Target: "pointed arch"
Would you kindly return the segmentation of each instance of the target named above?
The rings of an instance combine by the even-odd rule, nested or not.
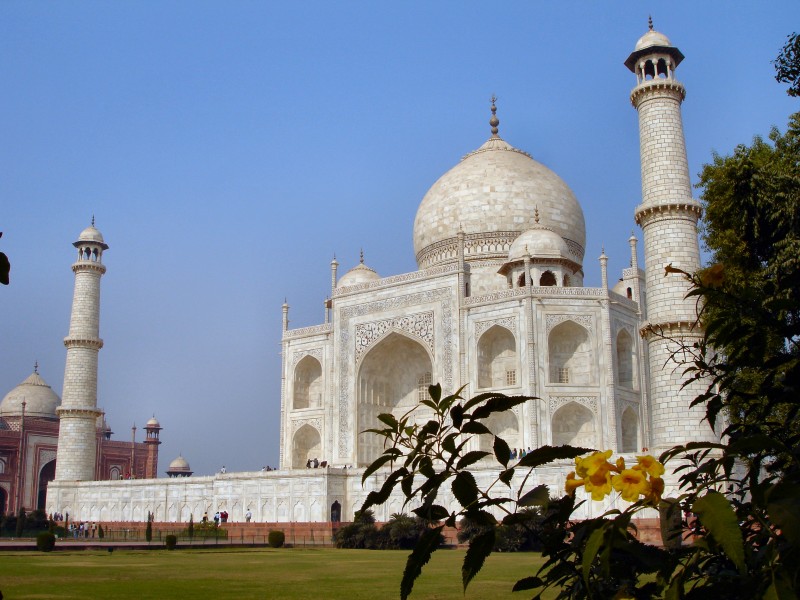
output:
[[[303,424],[294,434],[292,440],[292,469],[305,468],[308,460],[321,457],[321,437],[317,429],[308,424]]]
[[[616,343],[616,350],[618,381],[619,385],[634,389],[637,378],[633,339],[626,329],[621,329],[617,336]]]
[[[517,385],[518,378],[517,376],[518,366],[515,336],[508,328],[498,325],[494,325],[482,334],[478,342],[478,388],[482,389],[503,388]]]
[[[552,417],[552,429],[553,445],[570,445],[589,448],[597,447],[597,440],[594,415],[591,410],[576,402],[568,402],[554,413]]]
[[[364,357],[359,367],[357,381],[358,388],[357,399],[357,432],[379,426],[378,414],[390,412],[400,416],[418,403],[421,385],[423,385],[427,375],[433,372],[432,361],[427,348],[417,340],[401,332],[392,331],[373,345]],[[383,449],[381,440],[372,434],[359,433],[357,440],[357,461],[359,466],[365,466],[374,461]]]
[[[595,383],[597,374],[596,359],[593,352],[589,333],[585,328],[573,321],[568,320],[561,323],[552,329],[548,337],[549,384],[574,385],[586,385]]]
[[[508,445],[512,449],[517,449],[522,447],[522,441],[519,428],[519,422],[517,417],[513,411],[506,411],[501,413],[493,413],[484,423],[491,432],[491,435],[485,434],[479,436],[479,450],[489,452],[492,456],[494,455],[493,446],[495,436],[502,438]]]
[[[300,360],[295,368],[293,378],[293,401],[292,405],[294,409],[301,409],[317,407],[322,405],[323,386],[322,367],[319,361],[311,355],[307,355]]]
[[[633,453],[638,451],[639,447],[639,443],[638,428],[639,430],[638,418],[635,411],[631,407],[627,407],[623,412],[621,418],[621,452],[628,452]]]
[[[38,480],[37,509],[44,510],[46,505],[46,496],[48,484],[55,479],[56,460],[54,459],[42,466],[40,470]]]

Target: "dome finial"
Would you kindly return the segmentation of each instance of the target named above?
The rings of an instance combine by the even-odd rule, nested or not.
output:
[[[95,225],[95,216],[94,214],[92,215],[91,226],[94,227]]]
[[[537,224],[538,225],[540,221],[538,207],[539,206],[535,207],[534,216],[534,220],[536,225]]]
[[[648,17],[648,23],[649,31],[653,31],[654,29],[652,17],[650,14]]]
[[[497,97],[493,94],[491,98],[491,108],[492,116],[489,121],[491,128],[492,137],[498,137],[498,126],[500,122],[496,115],[496,105]]]
[[[36,360],[34,366],[34,373],[38,374],[38,360]]]
[[[364,252],[362,247],[360,250],[360,264],[364,264]]]

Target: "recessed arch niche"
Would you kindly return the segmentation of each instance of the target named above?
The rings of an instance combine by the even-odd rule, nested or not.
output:
[[[621,418],[621,452],[628,452],[632,453],[637,452],[639,447],[638,438],[638,418],[635,411],[628,406],[623,412]]]
[[[357,461],[359,466],[366,466],[373,462],[383,450],[382,438],[372,434],[362,432],[367,429],[379,427],[378,414],[391,412],[399,417],[419,402],[420,381],[425,381],[432,371],[432,362],[427,350],[421,343],[401,333],[391,332],[371,348],[362,361],[358,371],[357,418],[357,429],[359,433],[357,443]]]
[[[292,442],[292,468],[306,468],[307,460],[316,458],[321,459],[321,437],[317,429],[307,424],[305,424],[298,428],[293,437]]]
[[[588,448],[597,447],[597,440],[594,415],[591,410],[576,402],[568,402],[554,413],[552,419],[552,429],[553,445],[570,445]]]
[[[513,411],[507,411],[500,413],[493,413],[484,423],[492,433],[492,435],[486,434],[479,435],[479,450],[488,452],[494,457],[493,445],[495,436],[502,438],[508,445],[512,449],[522,449],[522,440],[520,435],[518,419]]]
[[[295,369],[293,379],[293,409],[299,409],[312,408],[321,406],[322,402],[323,387],[322,368],[320,363],[314,356],[308,355],[300,360]]]
[[[636,375],[636,360],[635,362],[633,339],[627,330],[623,329],[617,334],[616,345],[616,352],[618,376],[619,385],[631,388],[635,387]]]
[[[494,325],[481,335],[478,344],[478,388],[483,389],[499,388],[517,385],[517,362],[516,341],[514,335],[506,328],[498,325]]]
[[[565,321],[553,328],[548,337],[549,383],[567,385],[586,385],[596,383],[596,370],[595,360],[588,331],[573,321]]]

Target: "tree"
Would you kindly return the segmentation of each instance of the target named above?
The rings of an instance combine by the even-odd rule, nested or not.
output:
[[[193,514],[190,514],[190,519],[187,530],[188,536],[190,540],[193,540],[194,534],[194,529]]]
[[[782,83],[789,83],[790,87],[786,92],[791,96],[800,96],[800,37],[797,33],[793,33],[787,36],[787,41],[776,60],[773,63],[776,69],[776,80]]]
[[[152,542],[152,524],[153,518],[150,512],[148,510],[146,528],[145,533],[145,537],[147,542]]]
[[[791,116],[785,135],[774,128],[766,141],[757,136],[751,146],[739,145],[730,157],[715,155],[711,164],[705,165],[700,175],[705,216],[703,238],[712,255],[713,266],[700,273],[696,282],[696,294],[703,297],[704,307],[700,316],[706,333],[706,343],[722,353],[721,360],[714,361],[715,374],[726,391],[726,399],[717,398],[709,406],[711,419],[724,404],[732,421],[738,423],[750,420],[761,433],[786,441],[800,430],[796,417],[796,397],[785,378],[791,377],[797,361],[800,335],[800,117],[799,113]]]
[[[15,532],[15,537],[21,537],[25,529],[26,523],[26,514],[24,508],[20,508],[18,512],[16,523]]]

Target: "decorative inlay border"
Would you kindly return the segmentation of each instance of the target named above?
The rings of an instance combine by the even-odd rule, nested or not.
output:
[[[419,339],[427,346],[431,354],[434,355],[434,314],[432,310],[420,313],[402,316],[372,322],[357,324],[355,328],[356,366],[360,364],[361,360],[371,346],[377,341],[381,339],[389,332],[393,330],[399,330]]]
[[[386,287],[397,284],[427,279],[436,276],[451,273],[459,271],[457,263],[448,263],[408,273],[382,278],[378,280],[365,282],[349,286],[344,286],[333,291],[333,298],[341,296],[372,289]]]
[[[292,360],[291,365],[293,371],[301,359],[307,356],[311,356],[315,358],[322,364],[322,354],[323,352],[321,348],[316,348],[312,349],[295,352],[292,356]]]
[[[329,323],[313,326],[312,326],[285,331],[283,335],[283,339],[287,339],[300,337],[304,337],[313,335],[331,333],[333,330],[333,325]]]
[[[352,417],[350,394],[357,371],[349,372],[348,365],[355,365],[355,342],[351,339],[350,320],[357,317],[434,302],[440,302],[441,319],[439,335],[443,342],[444,390],[451,390],[453,385],[453,344],[451,340],[453,332],[453,319],[452,312],[453,290],[449,288],[439,288],[345,307],[340,311],[337,321],[339,333],[339,400],[338,404],[339,416],[338,432],[339,444],[338,453],[340,458],[349,458],[353,439],[352,432],[355,428],[355,423],[351,423]]]
[[[545,286],[531,286],[531,295],[535,298],[548,298],[581,297],[599,299],[607,297],[609,291],[602,288],[571,287]],[[523,297],[527,295],[527,290],[523,287],[519,288],[507,289],[487,294],[468,297],[462,301],[465,306],[485,304],[505,299]]]
[[[308,425],[314,428],[318,432],[321,438],[321,418],[308,418],[306,419],[298,419],[292,421],[292,437],[303,425]]]
[[[595,417],[598,415],[598,396],[557,396],[549,398],[549,410],[551,418],[557,410],[568,403],[573,402],[580,404],[591,410]]]
[[[546,330],[548,334],[556,326],[566,321],[572,321],[581,325],[591,332],[594,328],[594,319],[592,315],[581,315],[559,314],[546,314]]]
[[[502,326],[509,330],[514,336],[516,338],[518,337],[517,328],[517,320],[516,316],[509,316],[485,321],[480,321],[475,323],[475,338],[478,339],[487,330],[496,325]]]
[[[49,450],[42,450],[39,455],[40,461],[40,467],[45,465],[53,460],[55,460],[57,455],[55,450],[47,449]]]

